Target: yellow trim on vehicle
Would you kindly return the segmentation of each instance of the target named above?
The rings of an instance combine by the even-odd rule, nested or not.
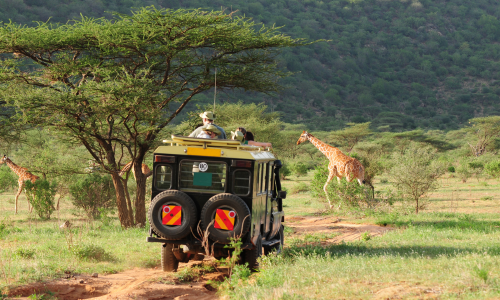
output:
[[[187,155],[207,156],[216,157],[221,157],[221,149],[205,149],[201,148],[187,147]]]

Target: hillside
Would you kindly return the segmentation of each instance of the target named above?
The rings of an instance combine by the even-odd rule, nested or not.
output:
[[[284,120],[291,123],[305,123],[310,130],[337,130],[347,122],[361,122],[372,121],[373,127],[383,131],[409,130],[418,127],[429,129],[453,129],[459,127],[472,117],[500,114],[500,62],[500,21],[500,5],[497,1],[483,0],[472,1],[454,0],[333,0],[329,1],[301,0],[254,1],[198,0],[171,1],[155,0],[146,1],[128,0],[103,1],[55,0],[40,1],[36,0],[7,0],[0,2],[0,20],[6,22],[10,19],[15,22],[30,25],[32,20],[58,22],[79,18],[79,14],[96,17],[109,17],[109,10],[127,14],[134,7],[153,5],[158,7],[220,9],[234,10],[264,24],[281,26],[284,33],[309,40],[324,39],[331,40],[306,47],[285,50],[280,57],[283,67],[296,73],[284,81],[285,88],[279,95],[271,96],[240,92],[218,95],[219,102],[265,102],[271,110],[283,112]],[[201,103],[213,101],[212,95],[198,97]]]

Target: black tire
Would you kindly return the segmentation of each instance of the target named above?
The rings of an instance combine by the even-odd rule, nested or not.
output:
[[[242,239],[249,230],[251,222],[250,210],[244,201],[239,197],[235,195],[226,193],[222,193],[214,196],[208,200],[202,209],[201,216],[201,222],[203,230],[206,230],[209,225],[210,225],[208,230],[210,239],[215,242],[226,244],[230,242],[229,238],[241,235]],[[224,230],[215,228],[213,222],[217,209],[233,210],[236,214],[233,230]]]
[[[175,256],[172,250],[173,246],[173,244],[164,244],[162,245],[161,254],[161,262],[162,270],[166,272],[175,272],[177,271],[179,262]]]
[[[264,255],[268,255],[274,252],[276,252],[276,254],[280,254],[283,248],[284,244],[284,227],[285,226],[281,225],[279,230],[276,236],[274,237],[278,237],[280,241],[278,244],[272,246],[266,247],[264,247]]]
[[[243,264],[247,263],[250,270],[254,271],[258,270],[259,266],[258,260],[262,255],[263,254],[262,239],[261,235],[259,234],[257,242],[254,248],[252,249],[245,249],[242,251],[242,255],[241,259]]]
[[[184,238],[192,232],[196,232],[197,214],[197,209],[195,204],[191,198],[183,192],[175,190],[168,190],[157,195],[152,201],[148,214],[149,221],[154,232],[161,237],[168,240],[178,240]],[[182,207],[182,214],[181,225],[176,226],[164,225],[162,223],[162,209],[163,205],[174,205]]]

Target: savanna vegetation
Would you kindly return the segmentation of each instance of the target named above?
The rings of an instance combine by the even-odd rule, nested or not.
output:
[[[220,95],[220,101],[254,103],[265,103],[271,111],[280,111],[290,123],[302,123],[315,130],[339,130],[348,122],[372,122],[371,128],[382,131],[400,131],[418,128],[447,130],[462,127],[470,118],[499,114],[499,93],[500,93],[498,73],[500,49],[497,42],[500,37],[499,24],[499,5],[496,1],[365,0],[298,1],[294,0],[270,1],[217,1],[197,0],[175,1],[153,0],[144,1],[128,0],[107,1],[55,0],[46,1],[11,0],[0,3],[0,20],[4,22],[12,21],[29,26],[37,26],[33,21],[65,23],[69,20],[79,20],[81,12],[84,16],[112,18],[111,12],[130,14],[131,9],[154,4],[157,8],[214,9],[226,8],[226,12],[236,11],[235,16],[251,17],[258,24],[282,26],[279,31],[296,38],[304,38],[308,40],[326,39],[330,41],[303,47],[287,49],[279,56],[279,64],[283,69],[296,73],[283,81],[285,88],[280,94],[265,95],[249,92]],[[202,103],[209,103],[213,98],[211,93],[202,93],[195,98]]]
[[[256,141],[272,142],[274,154],[286,164],[281,173],[290,196],[284,208],[287,216],[335,216],[353,222],[375,223],[395,229],[381,237],[364,236],[361,240],[331,245],[320,244],[330,235],[299,236],[288,228],[284,255],[263,258],[261,271],[252,275],[244,269],[236,269],[235,284],[219,285],[221,293],[236,299],[263,298],[290,299],[366,298],[398,282],[415,297],[430,294],[452,299],[498,298],[500,294],[499,250],[500,220],[498,216],[500,167],[500,136],[498,58],[498,4],[487,1],[374,0],[349,1],[207,2],[194,0],[181,2],[95,1],[70,1],[22,1],[0,2],[1,35],[0,148],[11,160],[42,179],[21,196],[22,209],[16,216],[13,211],[17,177],[5,164],[0,169],[0,288],[58,277],[66,271],[84,273],[110,273],[133,267],[159,266],[159,249],[143,241],[149,227],[145,217],[151,183],[145,176],[117,175],[123,164],[135,160],[138,175],[141,163],[152,164],[150,151],[171,134],[189,134],[200,121],[198,112],[215,109],[216,123],[228,132],[242,126],[254,133]],[[323,187],[327,174],[325,157],[310,143],[295,145],[303,129],[356,158],[365,166],[366,186],[333,180],[327,191],[336,209],[326,209]],[[130,12],[130,8],[146,4],[167,8],[229,7],[238,13],[140,9],[131,15],[112,15],[104,11]],[[162,26],[170,26],[177,35],[164,46]],[[207,42],[201,32],[210,35],[214,27],[227,33]],[[186,22],[200,30],[191,36],[180,30]],[[216,68],[218,87],[227,93],[219,93],[213,107]],[[76,11],[87,11],[86,15],[107,19],[81,19]],[[68,219],[73,225],[62,229],[58,226]],[[62,24],[27,22],[46,19]],[[242,15],[268,26],[263,29]],[[299,37],[309,41],[328,39],[308,45]],[[27,198],[34,209],[28,210]],[[166,12],[171,19],[161,19]]]

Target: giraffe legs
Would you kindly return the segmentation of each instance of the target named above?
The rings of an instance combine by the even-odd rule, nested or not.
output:
[[[333,207],[329,199],[329,197],[327,191],[327,187],[329,183],[333,178],[334,174],[334,172],[330,172],[329,176],[328,177],[327,181],[324,186],[323,189],[324,191],[329,204],[330,210]]]
[[[17,214],[18,210],[18,199],[21,193],[22,193],[23,185],[24,184],[19,184],[19,188],[17,193],[15,197],[15,214]]]

